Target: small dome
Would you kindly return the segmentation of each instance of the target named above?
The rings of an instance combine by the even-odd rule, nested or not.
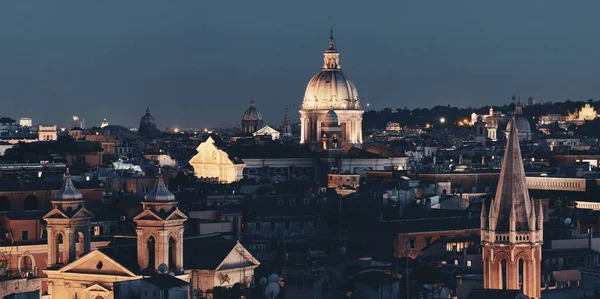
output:
[[[168,190],[164,183],[163,179],[162,174],[159,174],[157,178],[156,183],[152,190],[145,196],[145,201],[150,202],[162,202],[175,201],[175,195]]]
[[[71,177],[67,169],[67,173],[65,175],[63,184],[61,188],[54,196],[54,200],[57,201],[73,201],[82,200],[83,198],[82,194],[75,188],[72,182]]]
[[[529,122],[525,116],[519,115],[514,120],[517,126],[517,129],[519,133],[529,133],[531,132],[531,128]],[[509,121],[506,128],[506,131],[510,131],[510,127],[513,122]]]
[[[326,126],[335,126],[339,125],[339,120],[337,114],[334,110],[329,110],[326,114],[322,121]]]
[[[250,103],[250,107],[246,110],[243,117],[243,121],[262,121],[262,115],[258,109],[256,109],[254,101],[251,101]]]
[[[158,131],[157,128],[154,117],[150,114],[149,109],[148,107],[146,110],[146,114],[141,118],[138,133],[143,137],[151,138],[156,136]]]
[[[477,122],[483,122],[483,118],[481,115],[477,117]]]

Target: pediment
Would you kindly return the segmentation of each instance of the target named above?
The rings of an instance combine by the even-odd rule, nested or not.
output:
[[[150,209],[146,209],[136,216],[133,220],[163,220],[161,217],[156,214],[151,210]]]
[[[257,266],[261,264],[243,245],[238,242],[216,269],[217,270],[226,270],[234,268],[241,268],[251,266]]]
[[[69,217],[57,208],[55,208],[43,216],[43,218],[64,219],[68,219],[71,217]]]
[[[136,276],[133,272],[98,250],[94,250],[88,254],[69,264],[58,270],[59,273],[74,273],[96,275],[108,275],[132,277]]]
[[[99,284],[95,284],[91,286],[90,286],[85,289],[88,292],[110,292],[110,290],[103,286]]]
[[[70,218],[76,219],[74,218],[93,218],[94,216],[94,214],[90,211],[84,207],[80,209]]]
[[[174,209],[176,210],[168,216],[165,220],[184,220],[188,218],[185,214],[178,209]]]

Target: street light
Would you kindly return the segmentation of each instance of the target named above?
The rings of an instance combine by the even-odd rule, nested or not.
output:
[[[444,124],[446,120],[445,119],[444,117],[441,117],[439,120],[441,124]]]

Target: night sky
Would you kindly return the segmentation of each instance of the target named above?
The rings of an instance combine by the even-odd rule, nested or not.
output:
[[[110,123],[136,127],[148,104],[159,126],[238,126],[252,95],[267,124],[280,125],[286,104],[294,121],[299,118],[297,111],[309,79],[319,70],[328,41],[329,27],[333,25],[342,68],[357,86],[362,103],[370,103],[372,108],[430,107],[436,105],[478,106],[508,103],[513,92],[525,99],[533,95],[540,101],[553,101],[599,99],[600,45],[600,1],[480,1],[372,1],[356,0],[334,1],[293,1],[271,0],[241,1],[165,1],[139,0],[53,1],[1,1],[0,9],[0,116],[31,117],[35,123],[69,124],[72,114],[85,118],[88,126],[98,125],[105,116]]]

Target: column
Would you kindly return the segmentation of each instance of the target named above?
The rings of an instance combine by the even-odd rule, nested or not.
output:
[[[319,142],[321,141],[321,134],[322,136],[321,127],[321,119],[319,114],[318,116],[316,116],[315,124],[316,130],[316,137],[314,141]]]
[[[165,230],[162,230],[158,231],[158,241],[156,253],[157,256],[156,261],[156,265],[157,269],[163,263],[169,266],[168,253],[168,235],[166,231]]]
[[[47,259],[48,257],[48,263],[47,261],[48,266],[56,264],[56,254],[57,250],[56,246],[57,246],[55,239],[55,235],[54,237],[53,232],[51,225],[46,227],[48,239],[48,254]]]
[[[139,228],[136,229],[137,241],[137,251],[138,267],[139,265],[141,271],[148,265],[146,264],[148,259],[147,254],[148,251],[145,245],[145,241],[143,237],[143,230]]]
[[[67,264],[76,259],[76,245],[74,236],[75,232],[76,231],[72,228],[66,228],[64,229],[65,233],[64,240],[63,239],[63,244],[67,246],[66,251],[63,255],[64,257],[66,256],[65,260],[64,260],[63,264]]]
[[[184,269],[183,262],[183,252],[184,248],[183,247],[184,229],[182,226],[179,230],[177,248],[177,269],[181,271],[185,270]]]
[[[305,143],[305,122],[306,118],[303,116],[301,116],[301,137],[300,142],[301,144]]]

